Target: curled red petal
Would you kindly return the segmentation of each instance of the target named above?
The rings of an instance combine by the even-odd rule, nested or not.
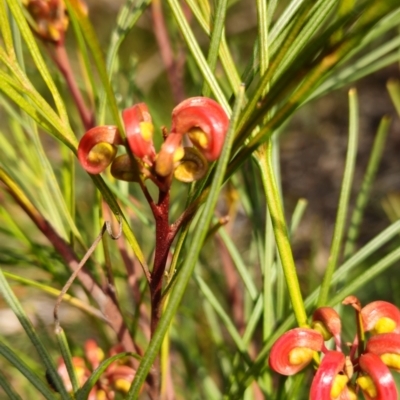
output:
[[[394,324],[392,328],[391,327],[389,332],[400,333],[400,310],[396,306],[391,303],[384,301],[376,301],[366,305],[366,306],[361,309],[361,314],[363,322],[363,327],[365,331],[371,331],[375,329],[379,321],[385,318],[392,320]]]
[[[370,352],[379,356],[389,356],[387,360],[385,357],[381,360],[391,368],[394,368],[398,371],[400,371],[400,334],[392,333],[384,333],[378,335],[372,336],[368,341],[366,347],[366,352]]]
[[[375,335],[368,340],[366,347],[366,352],[371,352],[375,354],[380,355],[386,353],[391,353],[400,354],[400,335],[395,333],[385,333],[383,334]]]
[[[324,343],[322,335],[318,332],[312,329],[306,328],[295,328],[282,335],[273,345],[269,357],[269,365],[271,369],[283,375],[292,375],[298,372],[308,365],[311,359],[299,364],[291,364],[289,359],[291,351],[298,348],[310,349],[314,351],[320,351],[322,348]]]
[[[171,133],[178,133],[182,135],[187,134],[193,143],[203,154],[208,161],[213,161],[217,159],[221,152],[229,123],[228,117],[220,105],[212,99],[205,97],[194,97],[185,100],[175,107],[172,113],[172,122]]]
[[[360,356],[359,363],[361,370],[367,374],[372,380],[375,386],[376,390],[376,396],[373,397],[369,396],[363,389],[363,393],[367,400],[397,400],[398,398],[397,389],[395,383],[388,367],[383,363],[378,355],[371,353],[365,353]]]
[[[334,351],[328,351],[324,356],[319,366],[316,374],[313,380],[310,391],[310,400],[320,400],[324,399],[328,400],[332,399],[332,388],[335,382],[335,379],[337,376],[343,369],[345,362],[345,357],[342,352]],[[336,399],[339,396],[335,396]]]
[[[152,136],[152,120],[146,104],[144,103],[139,103],[129,108],[122,111],[122,116],[126,131],[127,139],[130,149],[135,156],[150,163],[154,160],[155,152]]]
[[[88,172],[92,174],[98,174],[105,170],[115,157],[117,151],[115,146],[122,144],[122,139],[116,126],[99,126],[88,130],[80,140],[78,148],[78,159],[83,168]]]

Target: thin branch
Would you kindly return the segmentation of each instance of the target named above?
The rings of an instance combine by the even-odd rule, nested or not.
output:
[[[93,112],[89,110],[78,87],[75,77],[70,64],[68,55],[66,51],[65,46],[62,44],[54,46],[54,51],[50,52],[55,63],[65,79],[68,87],[74,100],[80,116],[82,122],[86,130],[88,130],[93,127],[95,123],[94,116]]]

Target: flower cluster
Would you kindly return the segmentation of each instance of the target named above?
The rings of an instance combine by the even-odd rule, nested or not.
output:
[[[78,159],[85,170],[92,174],[97,174],[103,171],[111,164],[111,173],[115,178],[128,181],[138,181],[142,179],[151,179],[160,186],[160,182],[170,182],[173,174],[176,179],[185,182],[191,182],[202,178],[208,170],[208,161],[213,161],[217,159],[221,152],[229,121],[226,114],[220,105],[210,98],[202,97],[194,97],[185,100],[172,110],[172,123],[170,131],[163,129],[164,141],[159,152],[156,152],[153,141],[154,125],[146,103],[137,104],[123,111],[122,116],[126,133],[126,144],[123,140],[121,135],[116,126],[98,126],[87,131],[80,141],[78,149]],[[129,146],[128,152],[117,156],[117,145]],[[188,138],[193,146],[184,146],[184,137]],[[129,151],[134,156],[135,160],[130,157]]]
[[[127,393],[134,378],[135,372],[130,366],[120,361],[115,361],[108,366],[104,373],[90,392],[88,400],[109,399],[115,399],[115,391]],[[104,353],[94,340],[87,340],[84,347],[86,360],[81,357],[72,357],[74,370],[81,388],[93,372],[100,364],[104,357]],[[69,393],[73,392],[72,384],[70,380],[64,360],[61,357],[58,363],[58,372],[62,379],[66,388]],[[115,355],[123,350],[117,345],[108,352],[110,357]]]
[[[275,371],[283,375],[292,375],[303,369],[313,360],[319,364],[312,382],[310,393],[310,400],[353,400],[357,398],[357,394],[360,390],[367,400],[398,400],[396,385],[388,367],[400,371],[400,310],[392,304],[384,301],[375,301],[362,308],[358,299],[350,295],[343,303],[351,306],[355,309],[357,318],[357,333],[353,342],[349,344],[348,356],[343,353],[341,339],[341,321],[339,315],[333,308],[323,307],[316,310],[313,315],[312,328],[296,328],[284,333],[274,344],[269,355],[269,365]],[[324,342],[332,338],[335,344],[335,350],[328,350]],[[321,362],[317,352],[321,352]]]
[[[43,39],[56,44],[64,41],[65,33],[67,29],[69,21],[66,11],[66,7],[63,0],[23,0],[22,2],[28,10],[30,17],[29,21],[36,33]],[[74,6],[79,8],[83,14],[87,14],[87,5],[81,0],[75,0]]]

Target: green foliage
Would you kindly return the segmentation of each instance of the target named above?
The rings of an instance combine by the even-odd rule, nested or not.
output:
[[[279,143],[288,121],[306,105],[369,74],[400,61],[399,1],[368,0],[349,2],[337,0],[272,1],[126,0],[113,23],[106,54],[98,35],[103,26],[93,24],[78,0],[65,1],[70,21],[66,44],[49,42],[31,28],[28,11],[19,0],[0,0],[0,239],[0,294],[21,324],[24,338],[10,342],[5,335],[0,344],[0,365],[12,365],[15,369],[0,372],[0,386],[9,398],[72,398],[55,364],[62,358],[72,382],[74,398],[85,399],[94,387],[99,391],[101,378],[117,364],[135,369],[135,378],[123,398],[166,398],[174,392],[177,398],[253,399],[260,393],[268,399],[303,398],[304,385],[310,385],[310,373],[277,382],[267,364],[268,351],[279,336],[295,325],[306,326],[316,305],[338,306],[345,297],[352,294],[368,299],[364,289],[373,281],[384,282],[384,273],[400,261],[399,239],[400,223],[396,220],[367,244],[357,241],[390,125],[390,117],[382,116],[361,188],[354,202],[351,198],[358,146],[359,118],[357,91],[349,91],[349,143],[335,225],[327,265],[314,290],[298,272],[292,248],[296,229],[301,225],[308,199],[300,199],[292,215],[287,217],[285,192],[281,190]],[[123,140],[127,139],[119,105],[147,102],[156,124],[155,135],[162,136],[159,127],[171,124],[163,118],[192,91],[215,99],[229,116],[230,123],[221,155],[202,180],[189,185],[173,182],[163,220],[177,228],[175,240],[168,246],[161,276],[161,296],[155,301],[153,284],[157,256],[164,239],[157,237],[159,221],[153,200],[167,191],[144,179],[139,183],[117,182],[108,172],[88,177],[75,161],[80,134],[97,125],[116,124]],[[126,55],[126,46],[155,46],[152,40],[146,43],[141,23],[151,16],[146,11],[153,10],[152,19],[161,18],[168,33],[167,46],[172,56],[169,64],[164,47],[158,42],[165,72],[148,90],[138,91],[137,71],[146,62],[139,53]],[[77,279],[63,301],[80,317],[77,324],[55,329],[34,324],[26,312],[27,300],[45,297],[52,308],[67,279],[76,270]],[[84,354],[84,341],[92,336],[106,348],[121,344],[120,354],[105,359],[91,370],[89,379],[82,385],[74,368],[74,356]],[[244,39],[229,33],[229,17],[241,7],[255,7],[258,23]],[[91,246],[105,221],[122,223],[122,238],[112,243],[106,234],[93,254]],[[387,86],[396,109],[400,116],[400,84],[393,80]],[[126,76],[124,70],[135,55],[135,69]],[[31,350],[25,354],[19,349],[28,337]],[[57,341],[42,341],[40,329]],[[45,372],[57,390],[53,392],[46,381]],[[34,370],[38,363],[44,369],[41,377]],[[239,56],[240,50],[252,55],[249,60]],[[90,254],[90,259],[83,267],[79,261]],[[157,307],[160,315],[150,313]]]

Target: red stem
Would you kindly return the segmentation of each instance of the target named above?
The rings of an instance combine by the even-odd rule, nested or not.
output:
[[[153,204],[152,209],[156,223],[156,242],[154,264],[151,276],[150,288],[152,309],[151,314],[151,334],[153,335],[161,315],[162,305],[162,284],[170,247],[172,243],[173,237],[169,223],[169,207],[170,195],[169,191],[160,191],[157,205]]]
[[[182,58],[178,64],[174,59],[172,48],[169,38],[168,32],[166,27],[162,9],[162,2],[159,0],[153,0],[151,5],[154,31],[162,59],[166,69],[173,96],[176,103],[180,103],[185,97],[183,86],[182,71],[183,69]]]
[[[64,44],[59,44],[54,47],[54,52],[52,53],[53,59],[65,79],[72,96],[74,100],[80,116],[82,122],[86,130],[88,130],[93,127],[95,123],[94,118],[93,112],[88,109],[80,91],[76,82],[76,80],[70,65],[69,58],[65,48]]]

